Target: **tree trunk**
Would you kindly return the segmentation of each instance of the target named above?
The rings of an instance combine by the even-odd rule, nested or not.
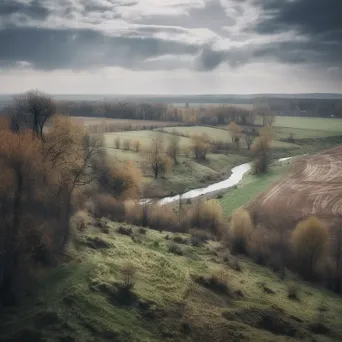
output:
[[[15,304],[15,296],[12,289],[13,280],[18,261],[18,258],[15,244],[19,230],[22,213],[22,203],[21,203],[23,187],[23,181],[21,172],[18,169],[17,174],[17,190],[14,197],[13,205],[12,209],[13,219],[12,223],[9,227],[9,233],[7,237],[6,242],[3,271],[2,272],[2,280],[0,284],[0,303],[6,306],[10,306]]]

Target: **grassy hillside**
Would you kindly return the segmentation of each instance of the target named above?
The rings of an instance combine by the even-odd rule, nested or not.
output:
[[[52,270],[32,286],[31,296],[25,298],[19,307],[3,311],[0,327],[0,341],[16,341],[171,341],[334,341],[342,339],[342,329],[339,318],[342,314],[342,300],[337,296],[296,279],[291,274],[283,281],[276,274],[245,259],[235,259],[219,242],[209,242],[200,247],[170,242],[175,236],[171,233],[164,233],[132,227],[132,236],[118,234],[119,224],[107,221],[108,231],[92,226],[80,237],[81,241],[69,253],[69,259],[61,266]],[[123,291],[123,279],[122,270],[128,262],[137,269],[135,284],[130,295]],[[296,286],[298,299],[288,299],[288,286]],[[187,242],[188,235],[178,235],[180,242]]]

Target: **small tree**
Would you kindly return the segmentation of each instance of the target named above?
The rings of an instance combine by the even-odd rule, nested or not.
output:
[[[228,131],[230,132],[232,143],[236,145],[238,147],[240,139],[240,136],[242,131],[239,125],[238,126],[235,122],[231,122],[228,127]]]
[[[125,141],[124,139],[123,146],[124,150],[130,150],[131,145],[131,141],[127,139]]]
[[[172,169],[172,159],[170,158],[166,155],[162,155],[160,158],[160,174],[162,177],[166,177],[171,171]]]
[[[32,129],[33,133],[41,139],[43,138],[43,130],[45,125],[49,118],[56,114],[56,105],[51,97],[37,90],[32,90],[23,94],[14,96],[14,105],[10,110],[11,126],[12,130],[17,131],[25,129]]]
[[[116,137],[114,141],[115,147],[116,149],[120,149],[121,145],[121,142],[120,137]]]
[[[254,139],[254,135],[250,132],[249,131],[245,133],[244,138],[246,145],[248,150],[250,150],[252,144]]]
[[[266,173],[268,170],[268,166],[270,158],[270,141],[269,137],[265,136],[258,136],[254,141],[252,148],[255,160],[255,173]]]
[[[166,171],[164,166],[163,165],[164,142],[164,140],[162,134],[158,134],[157,136],[152,138],[150,145],[146,152],[146,160],[148,165],[152,170],[154,177],[154,178],[158,178],[158,176],[162,173]]]
[[[136,152],[139,152],[141,148],[141,142],[139,140],[135,140],[137,141],[134,141],[134,148]]]
[[[107,192],[117,199],[121,200],[134,199],[140,198],[142,191],[142,175],[140,169],[136,166],[134,162],[130,161],[127,162],[115,167],[110,167],[107,165],[102,166],[101,173],[99,179],[99,183],[100,187],[103,192]]]
[[[308,276],[311,277],[314,268],[316,264],[322,256],[325,250],[328,241],[329,235],[328,229],[326,225],[315,217],[310,217],[298,223],[295,229],[292,234],[292,244],[295,254]]]
[[[209,146],[207,136],[203,134],[199,135],[196,134],[192,136],[192,148],[195,158],[196,159],[201,160],[199,159],[205,160],[206,158],[206,156],[209,150]]]
[[[177,135],[175,130],[174,129],[172,133],[169,137],[168,154],[173,160],[175,164],[178,164],[178,157],[180,153],[180,137]]]
[[[234,211],[232,215],[230,228],[232,236],[232,252],[242,253],[246,253],[247,251],[248,240],[252,232],[253,228],[253,223],[249,212],[243,208],[239,208]]]

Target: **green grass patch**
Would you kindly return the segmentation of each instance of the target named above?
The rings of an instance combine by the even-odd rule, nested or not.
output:
[[[342,132],[342,119],[328,118],[299,117],[281,116],[277,116],[273,125],[275,127],[287,127],[289,128],[300,129],[318,131],[339,132],[338,133]]]
[[[219,140],[224,141],[231,140],[231,135],[230,137],[229,131],[227,131],[221,128],[215,128],[203,126],[192,126],[190,127],[172,127],[162,128],[162,130],[168,132],[172,133],[174,131],[180,134],[191,137],[192,135],[205,133],[209,136],[211,140]]]
[[[261,175],[257,175],[249,174],[245,176],[237,188],[230,189],[223,196],[220,200],[224,215],[231,216],[232,212],[236,209],[246,204],[260,193],[266,190],[275,182],[281,178],[288,170],[290,166],[290,162],[286,162],[280,163],[276,162],[271,168],[267,174]]]

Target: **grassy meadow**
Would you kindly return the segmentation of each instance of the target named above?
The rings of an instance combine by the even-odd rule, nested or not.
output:
[[[79,236],[79,241],[69,252],[70,261],[49,271],[36,283],[32,284],[31,296],[24,299],[20,308],[4,309],[0,327],[0,339],[5,342],[16,341],[116,341],[120,342],[137,341],[256,341],[336,341],[342,339],[342,329],[339,318],[342,314],[342,300],[338,296],[300,280],[290,273],[282,280],[273,272],[255,264],[247,259],[234,257],[218,242],[211,241],[197,247],[183,243],[190,237],[186,234],[162,233],[147,229],[115,223],[102,219],[108,230],[106,234],[98,228],[95,221],[88,226],[87,231]],[[119,293],[124,279],[122,270],[128,265],[135,268],[134,285],[128,298]],[[298,299],[288,299],[288,289],[292,286],[296,287]],[[210,278],[217,279],[222,286],[216,288],[202,281]],[[132,230],[131,236],[119,234],[119,227]],[[182,243],[171,242],[177,236]],[[173,250],[179,251],[174,255]]]

